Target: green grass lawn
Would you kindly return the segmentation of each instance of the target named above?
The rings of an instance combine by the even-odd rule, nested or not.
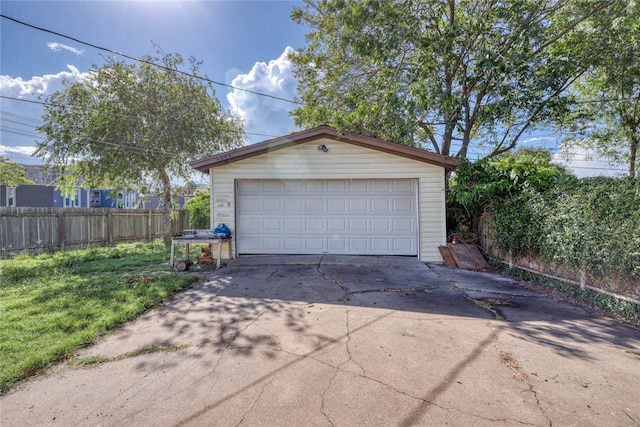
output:
[[[172,295],[198,281],[198,276],[172,272],[167,263],[168,251],[162,242],[121,244],[114,247],[95,248],[34,255],[23,255],[0,261],[0,393],[5,392],[19,381],[71,356],[81,347],[94,342],[100,336],[166,300]]]

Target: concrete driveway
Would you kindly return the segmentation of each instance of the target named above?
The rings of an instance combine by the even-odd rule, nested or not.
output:
[[[309,256],[301,257],[257,257],[237,259],[208,278],[207,282],[183,293],[163,307],[152,311],[79,354],[78,358],[109,357],[115,360],[82,368],[66,364],[0,398],[1,426],[93,425],[167,426],[172,425],[231,426],[390,426],[437,425],[630,426],[640,424],[640,332],[607,319],[595,318],[580,308],[532,292],[501,276],[428,266],[412,258]],[[149,353],[139,351],[160,346],[171,346],[168,351]]]

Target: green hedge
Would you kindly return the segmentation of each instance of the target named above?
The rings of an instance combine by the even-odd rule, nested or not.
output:
[[[601,277],[611,275],[640,279],[640,184],[636,179],[597,177],[593,178],[567,180],[543,192],[527,189],[504,199],[502,203],[494,205],[494,239],[499,245],[517,255],[536,254],[543,259],[558,261],[564,264]]]

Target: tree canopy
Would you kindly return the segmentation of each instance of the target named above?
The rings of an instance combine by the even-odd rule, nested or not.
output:
[[[593,59],[587,52],[570,48],[575,41],[590,36],[580,25],[610,7],[615,1],[566,0],[486,1],[464,0],[431,1],[394,0],[306,0],[305,6],[295,9],[291,17],[309,26],[308,45],[292,57],[299,82],[298,88],[303,106],[293,112],[296,124],[307,126],[329,124],[341,129],[426,148],[444,155],[468,157],[472,148],[481,149],[493,156],[515,148],[522,135],[538,126],[546,124],[567,108],[567,88],[587,70]]]
[[[45,135],[44,141],[39,144],[36,155],[45,159],[47,164],[68,173],[67,183],[82,179],[86,185],[114,187],[124,189],[137,188],[150,193],[156,188],[163,195],[165,214],[165,237],[169,234],[172,178],[177,177],[188,180],[194,173],[188,162],[198,158],[241,145],[244,134],[241,122],[224,112],[211,85],[199,77],[198,72],[201,63],[190,58],[190,73],[178,72],[184,61],[180,54],[166,54],[160,51],[160,58],[147,56],[135,64],[112,61],[101,67],[94,65],[83,80],[65,82],[64,89],[49,96],[46,100],[44,123],[38,130]]]
[[[33,182],[27,178],[23,167],[19,164],[11,161],[7,158],[3,156],[0,156],[0,184],[3,184],[9,187],[15,187],[21,184],[32,184]]]
[[[564,144],[568,146],[577,145],[592,149],[597,155],[604,156],[615,162],[626,161],[628,176],[636,177],[639,161],[638,152],[640,142],[640,2],[616,2],[607,12],[596,17],[590,22],[587,28],[593,36],[573,45],[574,50],[582,50],[594,58],[593,66],[574,86],[577,101],[567,116],[561,117],[560,124],[563,129],[570,129],[572,138]]]

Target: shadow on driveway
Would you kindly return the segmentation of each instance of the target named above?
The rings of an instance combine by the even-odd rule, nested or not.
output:
[[[491,425],[629,425],[634,416],[640,418],[640,378],[636,372],[640,357],[639,331],[592,315],[579,307],[527,290],[514,281],[497,275],[449,269],[402,257],[299,256],[295,257],[242,257],[206,278],[205,282],[180,294],[164,306],[150,312],[82,352],[79,357],[115,357],[142,348],[173,345],[182,350],[129,358],[84,369],[70,369],[29,384],[3,398],[2,425],[84,424],[175,425]]]

